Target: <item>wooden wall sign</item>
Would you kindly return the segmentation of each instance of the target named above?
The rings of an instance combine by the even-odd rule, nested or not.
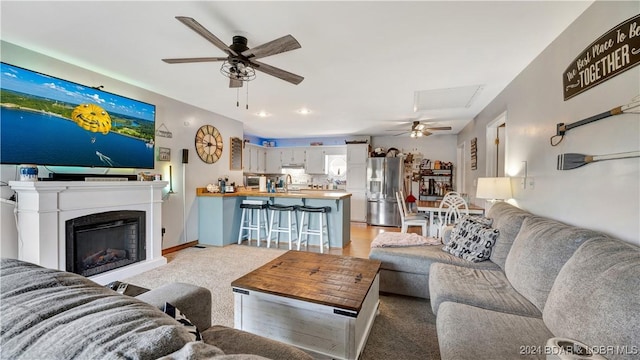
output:
[[[470,145],[471,159],[471,170],[477,170],[477,137],[470,140],[471,147]]]
[[[567,68],[563,74],[563,92],[565,101],[635,66],[640,64],[640,14],[623,22],[610,30],[587,47]]]
[[[231,148],[230,157],[230,170],[242,170],[243,140],[237,137],[230,137],[230,150]]]

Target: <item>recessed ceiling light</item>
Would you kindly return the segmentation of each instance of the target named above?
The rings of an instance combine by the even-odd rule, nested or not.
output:
[[[270,115],[270,114],[263,110],[264,111],[261,111],[255,114],[258,116],[262,117],[266,117]]]
[[[311,113],[312,112],[308,109],[306,108],[302,108],[297,111],[297,112],[304,115]]]

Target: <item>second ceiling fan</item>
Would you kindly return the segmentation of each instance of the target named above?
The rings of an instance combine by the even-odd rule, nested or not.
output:
[[[255,70],[271,75],[296,85],[303,81],[303,77],[273,66],[257,61],[257,59],[301,48],[297,40],[290,34],[252,48],[247,47],[247,39],[243,36],[234,36],[232,44],[227,45],[191,17],[175,16],[178,20],[213,44],[228,55],[227,57],[170,58],[161,60],[169,64],[206,62],[223,62],[221,72],[230,79],[229,87],[234,88],[242,87],[244,81],[249,81],[255,78]]]
[[[432,135],[432,131],[445,130],[451,130],[452,128],[451,126],[429,127],[427,124],[423,124],[419,121],[413,121],[411,128],[409,132],[411,137],[419,137]],[[403,132],[405,133],[397,134],[396,136],[402,135],[408,132]]]

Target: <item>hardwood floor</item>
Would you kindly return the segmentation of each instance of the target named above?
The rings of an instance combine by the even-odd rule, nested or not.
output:
[[[350,244],[343,248],[331,248],[329,251],[330,254],[341,255],[363,258],[368,258],[370,250],[370,246],[375,237],[382,232],[400,232],[400,227],[372,226],[365,223],[357,222],[350,222],[351,240]],[[288,243],[281,241],[279,245],[279,249],[288,249]],[[415,232],[420,234],[420,227],[410,227],[408,232]],[[320,248],[317,246],[310,246],[308,251],[319,252]]]
[[[363,258],[368,258],[370,250],[371,243],[377,235],[383,232],[401,232],[399,227],[376,226],[372,226],[365,223],[355,222],[350,222],[351,240],[350,244],[343,248],[331,248],[329,251],[330,254],[341,255]],[[163,255],[170,261],[177,255],[177,249],[170,251],[163,251]],[[279,249],[288,249],[288,242],[280,240]],[[420,227],[410,227],[408,231],[420,234]],[[319,246],[310,246],[308,251],[316,252],[320,252]],[[250,246],[256,246],[254,240]],[[262,246],[267,245],[263,243]]]

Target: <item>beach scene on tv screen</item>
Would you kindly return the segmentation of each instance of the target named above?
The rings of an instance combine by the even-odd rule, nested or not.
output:
[[[155,106],[142,102],[0,62],[0,97],[1,103],[0,126],[0,164],[24,164],[99,167],[140,168],[154,168]]]

